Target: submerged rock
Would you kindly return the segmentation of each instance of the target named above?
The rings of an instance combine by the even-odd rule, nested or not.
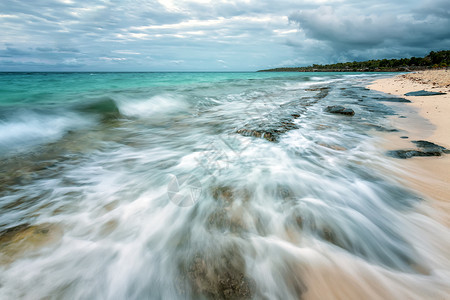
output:
[[[63,233],[61,228],[54,224],[44,224],[36,225],[22,224],[5,230],[0,233],[0,264],[8,264],[25,254],[25,253],[35,251],[42,247],[51,245],[59,241]]]
[[[259,138],[263,138],[271,142],[273,142],[277,141],[278,135],[283,132],[272,130],[272,132],[267,132],[263,130],[242,129],[240,129],[236,132],[244,136],[250,136]]]
[[[197,298],[218,299],[251,299],[254,288],[254,282],[246,276],[245,271],[246,266],[245,261],[236,245],[223,248],[220,253],[213,254],[209,251],[208,253],[197,253],[189,263],[180,265],[182,273],[188,278],[186,278],[195,294],[201,297]]]
[[[309,88],[304,90],[307,91],[315,91],[319,92],[313,97],[317,100],[319,100],[325,98],[329,93],[330,88],[328,87],[318,87],[316,88]]]
[[[263,138],[271,142],[277,142],[280,136],[288,131],[300,128],[296,124],[288,120],[286,120],[279,123],[276,128],[264,128],[264,125],[261,125],[262,129],[251,129],[245,128],[237,130],[236,132],[244,136],[250,136],[259,138]]]
[[[237,234],[241,233],[248,228],[245,219],[246,209],[242,203],[247,202],[250,196],[248,191],[244,190],[235,190],[228,186],[220,186],[212,188],[211,194],[218,206],[208,215],[205,226],[209,230],[218,230],[224,232],[231,232]],[[233,203],[237,200],[239,200],[238,204]]]
[[[356,113],[352,110],[352,109],[337,105],[338,106],[329,106],[324,110],[330,113],[347,115],[352,116]]]
[[[328,87],[318,87],[316,88],[306,89],[306,91],[318,92],[313,97],[305,97],[284,103],[280,105],[281,110],[275,110],[265,115],[260,116],[262,120],[256,123],[247,124],[242,128],[235,131],[244,136],[248,136],[267,139],[265,140],[272,142],[277,142],[280,136],[288,131],[297,129],[300,127],[293,121],[306,112],[308,106],[312,106],[320,100],[328,95],[330,88]]]

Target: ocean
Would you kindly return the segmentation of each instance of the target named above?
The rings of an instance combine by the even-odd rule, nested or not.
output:
[[[395,131],[388,119],[402,117],[402,112],[389,104],[400,99],[364,88],[372,81],[387,74],[341,73],[1,73],[0,78],[0,299],[445,299],[450,294],[450,239],[447,228],[435,221],[425,199],[405,186],[392,170],[401,167],[401,161],[388,156],[379,143],[383,133]],[[355,115],[329,113],[329,106],[341,106]]]

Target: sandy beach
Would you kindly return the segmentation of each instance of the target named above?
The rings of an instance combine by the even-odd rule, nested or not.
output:
[[[415,147],[410,141],[419,140],[425,140],[450,149],[450,70],[430,70],[399,75],[394,77],[376,80],[367,88],[401,97],[411,101],[411,103],[401,103],[393,104],[404,114],[400,116],[391,117],[392,126],[400,130],[396,133],[390,133],[383,136],[385,142],[383,146],[390,150],[403,149],[411,149]],[[415,157],[399,161],[403,176],[411,186],[426,196],[432,205],[439,208],[442,213],[441,219],[446,225],[450,225],[450,173],[450,154],[437,157]],[[420,90],[447,93],[443,95],[425,96],[407,96],[403,94]]]

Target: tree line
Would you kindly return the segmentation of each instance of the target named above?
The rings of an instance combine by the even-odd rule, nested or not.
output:
[[[446,68],[450,66],[450,50],[436,51],[432,51],[427,55],[423,57],[416,57],[396,59],[390,59],[372,60],[357,62],[357,61],[324,65],[316,64],[305,67],[287,67],[263,70],[257,72],[334,72],[338,71],[343,72],[385,72],[406,71],[421,70],[437,68]]]

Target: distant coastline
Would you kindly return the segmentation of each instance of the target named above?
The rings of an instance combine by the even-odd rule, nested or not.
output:
[[[432,51],[427,55],[423,57],[416,57],[397,59],[391,59],[371,60],[359,62],[350,62],[322,65],[314,64],[310,66],[302,67],[286,67],[260,70],[256,72],[403,72],[420,71],[441,68],[446,68],[450,66],[450,50],[445,50],[436,52]]]

